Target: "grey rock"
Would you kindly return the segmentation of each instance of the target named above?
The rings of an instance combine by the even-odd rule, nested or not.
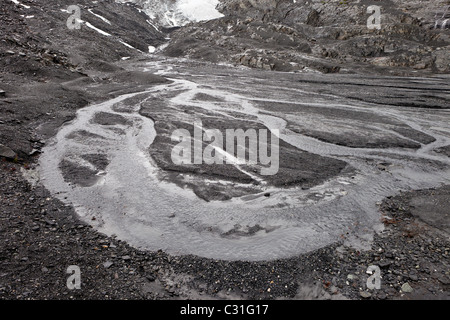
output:
[[[44,220],[48,225],[53,226],[57,225],[58,224],[54,221],[49,219],[44,219]]]
[[[387,297],[386,293],[382,292],[380,292],[377,294],[377,298],[381,300],[385,300]]]
[[[433,53],[434,61],[434,65],[437,70],[441,72],[449,72],[450,70],[450,59],[448,54],[448,50],[450,50],[450,46],[446,46],[448,47],[445,47],[441,50],[437,50]]]
[[[403,284],[401,288],[401,291],[404,293],[410,293],[414,290],[413,289],[410,285],[410,284],[406,282],[406,283]]]
[[[148,281],[153,282],[156,280],[156,276],[154,274],[150,274],[146,276],[146,277]]]
[[[5,146],[1,144],[0,145],[0,157],[4,157],[8,159],[15,159],[17,156],[15,152],[11,149],[10,148]]]
[[[413,281],[418,281],[418,276],[415,274],[411,274],[410,276],[409,274],[409,279]]]
[[[439,282],[445,285],[449,285],[450,284],[450,280],[449,277],[443,276],[439,276],[441,277],[438,277]]]
[[[380,268],[388,268],[392,263],[392,261],[390,260],[381,260],[378,264]]]

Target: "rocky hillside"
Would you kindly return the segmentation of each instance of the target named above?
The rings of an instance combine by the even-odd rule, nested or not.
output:
[[[149,24],[147,15],[132,4],[118,4],[113,0],[102,1],[100,5],[97,1],[81,0],[76,2],[79,9],[79,18],[78,29],[73,22],[73,27],[68,26],[72,18],[76,18],[75,12],[68,12],[69,7],[75,3],[69,0],[25,0],[17,1],[5,0],[0,3],[1,24],[0,29],[0,46],[2,58],[0,68],[13,67],[23,65],[23,72],[30,72],[37,73],[42,66],[47,66],[54,63],[68,66],[69,61],[72,66],[85,67],[89,69],[101,69],[105,63],[119,60],[123,57],[129,57],[136,56],[140,51],[148,52],[150,46],[157,46],[164,42],[164,35]],[[17,69],[12,73],[18,73]]]
[[[53,122],[55,129],[73,117],[77,109],[91,102],[130,90],[137,90],[136,81],[145,84],[164,79],[140,75],[116,74],[126,71],[116,64],[130,58],[141,57],[167,41],[168,36],[172,39],[164,54],[174,57],[188,57],[215,62],[222,62],[275,71],[296,71],[389,73],[399,75],[423,75],[450,72],[450,28],[442,22],[450,16],[449,0],[418,1],[332,0],[297,1],[279,0],[221,0],[216,10],[210,6],[218,0],[175,1],[135,0],[131,2],[108,0],[102,1],[78,0],[79,18],[69,7],[74,4],[72,0],[4,0],[0,2],[0,147],[3,155],[18,155],[20,159],[32,155],[40,148],[39,138],[35,136],[36,128],[43,123]],[[381,29],[369,29],[366,24],[371,14],[367,10],[370,5],[379,5],[381,9]],[[223,16],[206,22],[197,22],[205,12],[198,16],[188,16],[198,6],[206,3],[210,17]],[[170,27],[185,23],[169,35]]]
[[[126,74],[115,77],[116,73],[125,72],[116,63],[128,58],[139,57],[150,49],[166,42],[165,35],[148,23],[148,16],[134,4],[120,4],[112,0],[101,1],[77,0],[80,17],[73,16],[77,12],[68,10],[75,1],[67,0],[1,0],[0,6],[0,156],[24,158],[34,155],[41,145],[40,138],[36,136],[35,129],[42,123],[54,123],[55,129],[66,121],[72,119],[77,109],[86,105],[96,99],[102,100],[117,91],[128,87],[132,91],[137,79],[152,82],[155,78],[132,77]],[[96,90],[87,91],[86,86],[95,86]],[[103,91],[99,88],[109,87]]]
[[[296,71],[311,69],[326,73],[359,71],[388,73],[405,75],[450,72],[450,32],[449,25],[443,25],[443,21],[450,17],[450,1],[446,0],[420,1],[416,0],[391,0],[387,1],[365,0],[261,0],[222,0],[218,8],[225,16],[219,19],[197,24],[192,24],[179,30],[172,35],[173,40],[165,52],[172,56],[188,56],[216,62],[224,61],[262,69],[282,71]],[[372,25],[374,21],[371,17],[375,12],[368,8],[373,5],[380,6],[380,29],[368,28],[368,19]]]

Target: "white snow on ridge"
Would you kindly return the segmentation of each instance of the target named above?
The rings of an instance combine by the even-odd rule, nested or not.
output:
[[[107,36],[111,36],[112,35],[102,30],[97,28],[88,22],[83,22],[87,25],[86,26],[94,30],[103,35]]]
[[[223,14],[216,10],[216,7],[220,1],[216,0],[178,0],[178,8],[181,13],[191,21],[196,21],[194,22],[210,20],[218,18],[223,17]]]
[[[127,47],[131,49],[133,49],[138,50],[136,48],[121,40],[118,41]]]
[[[115,0],[122,3],[132,2],[137,4],[143,8],[146,14],[150,17],[152,24],[164,27],[176,27],[183,26],[191,22],[196,22],[210,20],[222,17],[224,16],[215,8],[219,4],[219,0]]]
[[[160,29],[154,24],[149,20],[147,20],[147,24],[148,22],[156,31],[160,32]]]
[[[106,23],[109,23],[107,24],[111,25],[111,22],[107,19],[93,12],[92,9],[88,9],[89,12],[100,19]]]

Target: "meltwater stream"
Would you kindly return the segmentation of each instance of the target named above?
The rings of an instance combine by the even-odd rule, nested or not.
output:
[[[450,159],[432,151],[437,148],[450,145],[450,113],[446,110],[410,110],[406,108],[385,108],[367,103],[358,104],[329,94],[319,94],[301,85],[283,86],[282,82],[293,76],[273,73],[268,79],[247,77],[250,71],[240,72],[224,66],[203,73],[186,67],[177,70],[172,61],[148,64],[147,70],[166,75],[174,82],[150,88],[147,92],[126,95],[79,110],[76,119],[62,127],[54,139],[44,148],[39,167],[42,183],[50,192],[63,201],[74,206],[81,218],[105,234],[114,235],[136,247],[151,250],[164,250],[173,255],[191,254],[214,259],[258,261],[290,257],[317,249],[343,239],[350,245],[361,247],[369,245],[374,233],[382,230],[377,203],[387,196],[405,190],[434,187],[450,183]],[[159,169],[148,153],[156,136],[153,120],[139,114],[142,102],[162,101],[172,108],[193,106],[228,115],[236,113],[249,117],[254,116],[270,129],[280,129],[280,139],[302,150],[346,161],[355,170],[338,176],[308,190],[297,188],[267,188],[272,196],[254,195],[223,201],[204,202],[191,191],[158,179]],[[283,103],[362,111],[393,118],[435,138],[435,142],[423,145],[419,150],[395,148],[353,148],[326,142],[292,131],[277,111],[259,108],[261,102],[272,104]],[[94,180],[83,186],[65,181],[61,163],[71,163],[95,173]],[[257,232],[224,236],[237,225],[249,228],[260,226]],[[220,99],[220,104],[195,99],[200,92]],[[95,120],[100,114],[111,118],[118,117],[123,120],[105,124]],[[108,166],[103,166],[91,159],[100,156],[108,159]],[[291,116],[288,121],[301,123],[315,120]],[[380,170],[376,163],[390,163],[388,170]],[[279,77],[279,87],[272,82],[274,74]],[[375,127],[376,132],[388,129]],[[335,126],[338,134],[342,124]],[[353,126],[350,118],[346,125]],[[390,132],[395,137],[400,133]]]

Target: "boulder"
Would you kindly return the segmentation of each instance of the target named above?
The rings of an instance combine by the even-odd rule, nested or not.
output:
[[[9,159],[15,159],[17,156],[15,152],[11,149],[8,147],[1,144],[0,145],[0,157],[3,157]]]

